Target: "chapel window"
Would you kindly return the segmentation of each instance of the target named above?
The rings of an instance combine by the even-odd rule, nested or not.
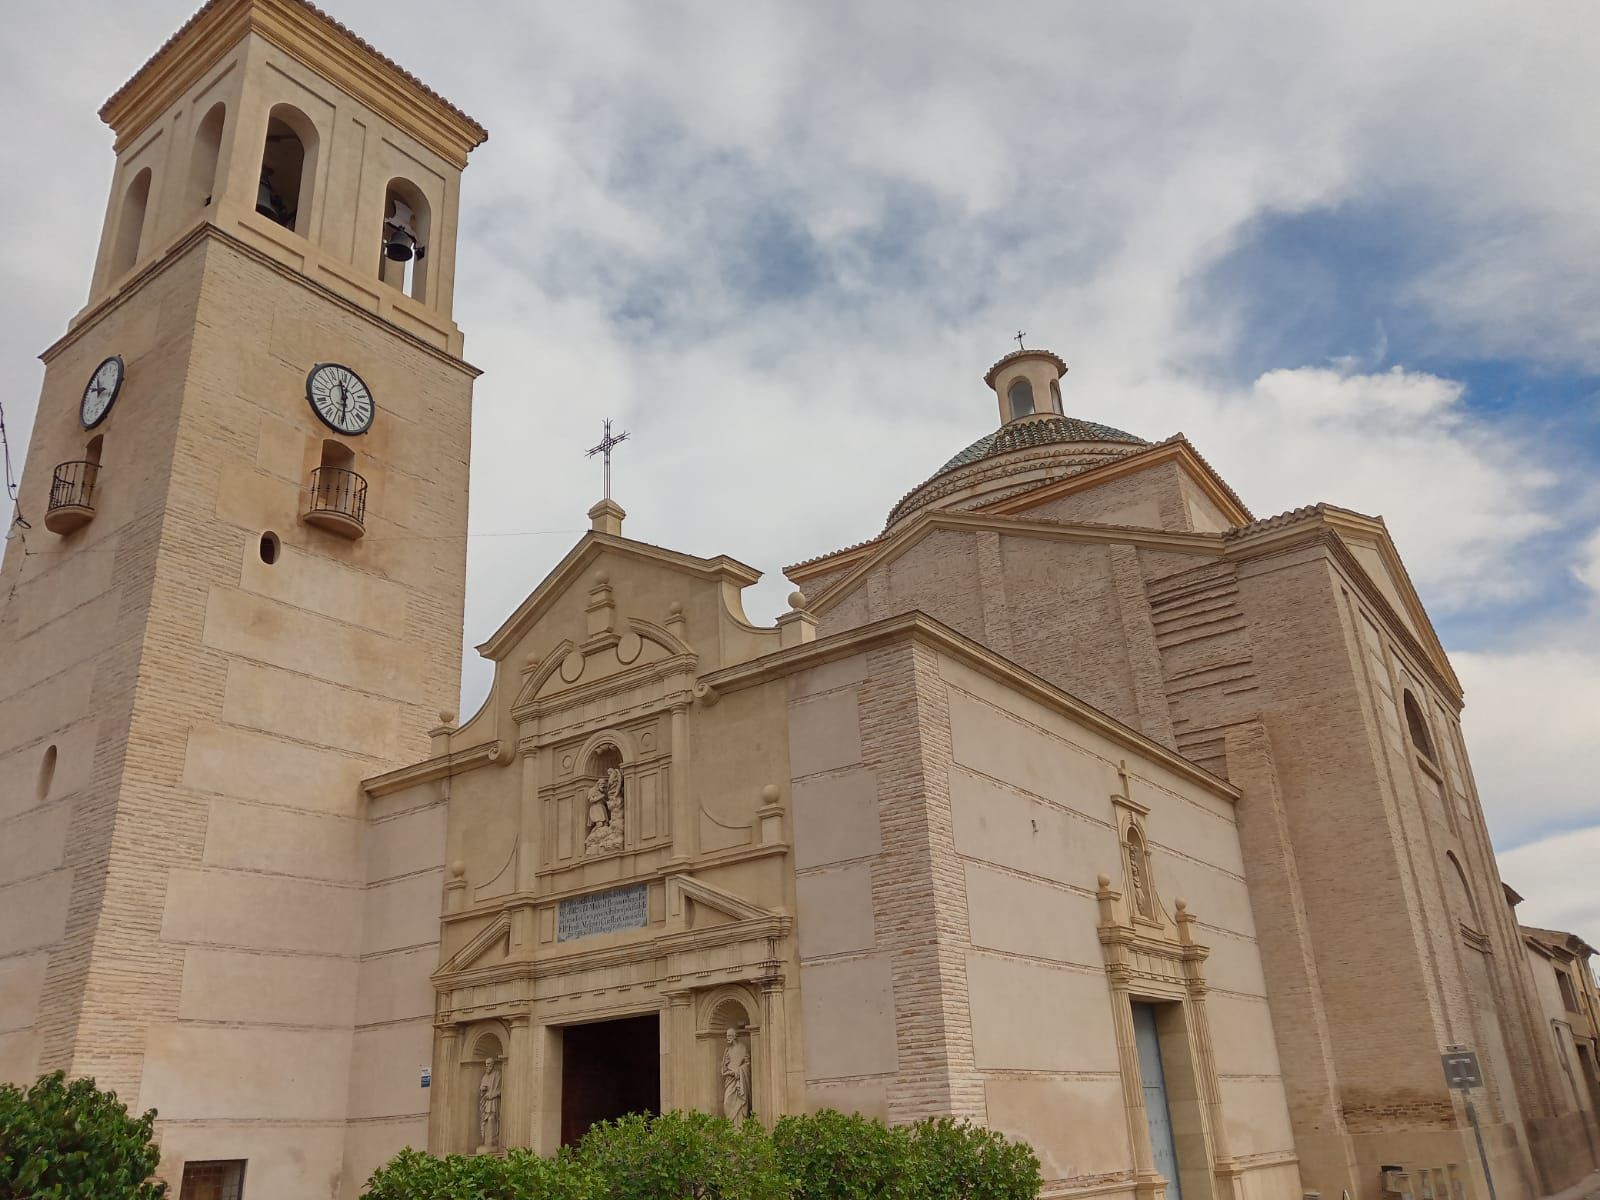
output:
[[[381,280],[419,301],[426,301],[426,271],[423,266],[428,244],[431,209],[425,194],[414,184],[401,177],[390,181],[386,189],[379,266]]]
[[[280,104],[272,108],[267,126],[257,192],[256,212],[281,226],[305,236],[308,231],[318,141],[315,126],[302,112],[290,105]]]
[[[181,1200],[242,1200],[246,1160],[213,1160],[209,1161],[190,1161],[185,1164],[179,1194]]]
[[[1010,414],[1013,419],[1035,413],[1035,402],[1031,383],[1026,379],[1019,378],[1011,383],[1007,391],[1007,396],[1010,407]]]
[[[152,174],[148,166],[138,172],[125,190],[119,216],[112,260],[111,275],[115,278],[130,270],[138,260],[146,217]]]
[[[1438,760],[1428,728],[1420,707],[1412,693],[1408,690],[1403,693],[1403,706],[1410,740],[1417,752],[1431,763],[1437,764]]]
[[[191,208],[205,208],[212,204],[224,122],[226,117],[226,106],[218,101],[206,114],[197,128],[191,154],[188,186],[189,192],[188,200]]]

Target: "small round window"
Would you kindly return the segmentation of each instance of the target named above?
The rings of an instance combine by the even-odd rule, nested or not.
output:
[[[43,800],[47,798],[52,785],[56,769],[58,754],[56,745],[50,744],[45,751],[40,764],[37,780],[37,798]]]
[[[268,531],[261,535],[259,546],[260,559],[267,565],[274,565],[278,559],[281,549],[280,539],[274,532]]]

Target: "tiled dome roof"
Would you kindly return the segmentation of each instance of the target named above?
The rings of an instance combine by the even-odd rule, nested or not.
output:
[[[978,439],[944,464],[935,475],[986,458],[1016,450],[1065,443],[1094,443],[1117,442],[1143,446],[1150,443],[1134,435],[1102,424],[1073,417],[1052,416],[1014,421]]]

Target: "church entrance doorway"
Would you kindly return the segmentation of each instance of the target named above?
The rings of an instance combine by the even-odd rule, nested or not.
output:
[[[1166,1179],[1168,1200],[1182,1200],[1179,1176],[1178,1160],[1166,1080],[1159,1039],[1156,1009],[1152,1004],[1135,1002],[1131,1005],[1145,1109],[1155,1169]]]
[[[562,1033],[561,1145],[579,1142],[591,1125],[632,1113],[657,1113],[660,1099],[660,1063],[659,1016],[651,1015],[565,1027]]]

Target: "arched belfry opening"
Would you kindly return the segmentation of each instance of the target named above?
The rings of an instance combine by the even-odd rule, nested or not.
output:
[[[303,236],[308,234],[318,143],[316,127],[304,113],[291,105],[279,104],[272,108],[266,129],[257,193],[256,212],[274,222]]]
[[[417,185],[403,178],[395,178],[388,183],[385,194],[384,219],[379,257],[379,273],[382,280],[422,303],[427,299],[425,259],[428,247],[431,219],[431,208],[426,196]]]
[[[1009,385],[1006,394],[1012,419],[1033,414],[1035,410],[1035,401],[1032,383],[1027,378],[1018,378]]]
[[[219,101],[210,108],[197,126],[191,151],[187,201],[191,209],[207,208],[213,204],[223,131],[226,118],[226,105]]]
[[[119,214],[111,268],[112,278],[122,275],[138,262],[151,187],[152,171],[146,166],[136,174],[125,190]]]

